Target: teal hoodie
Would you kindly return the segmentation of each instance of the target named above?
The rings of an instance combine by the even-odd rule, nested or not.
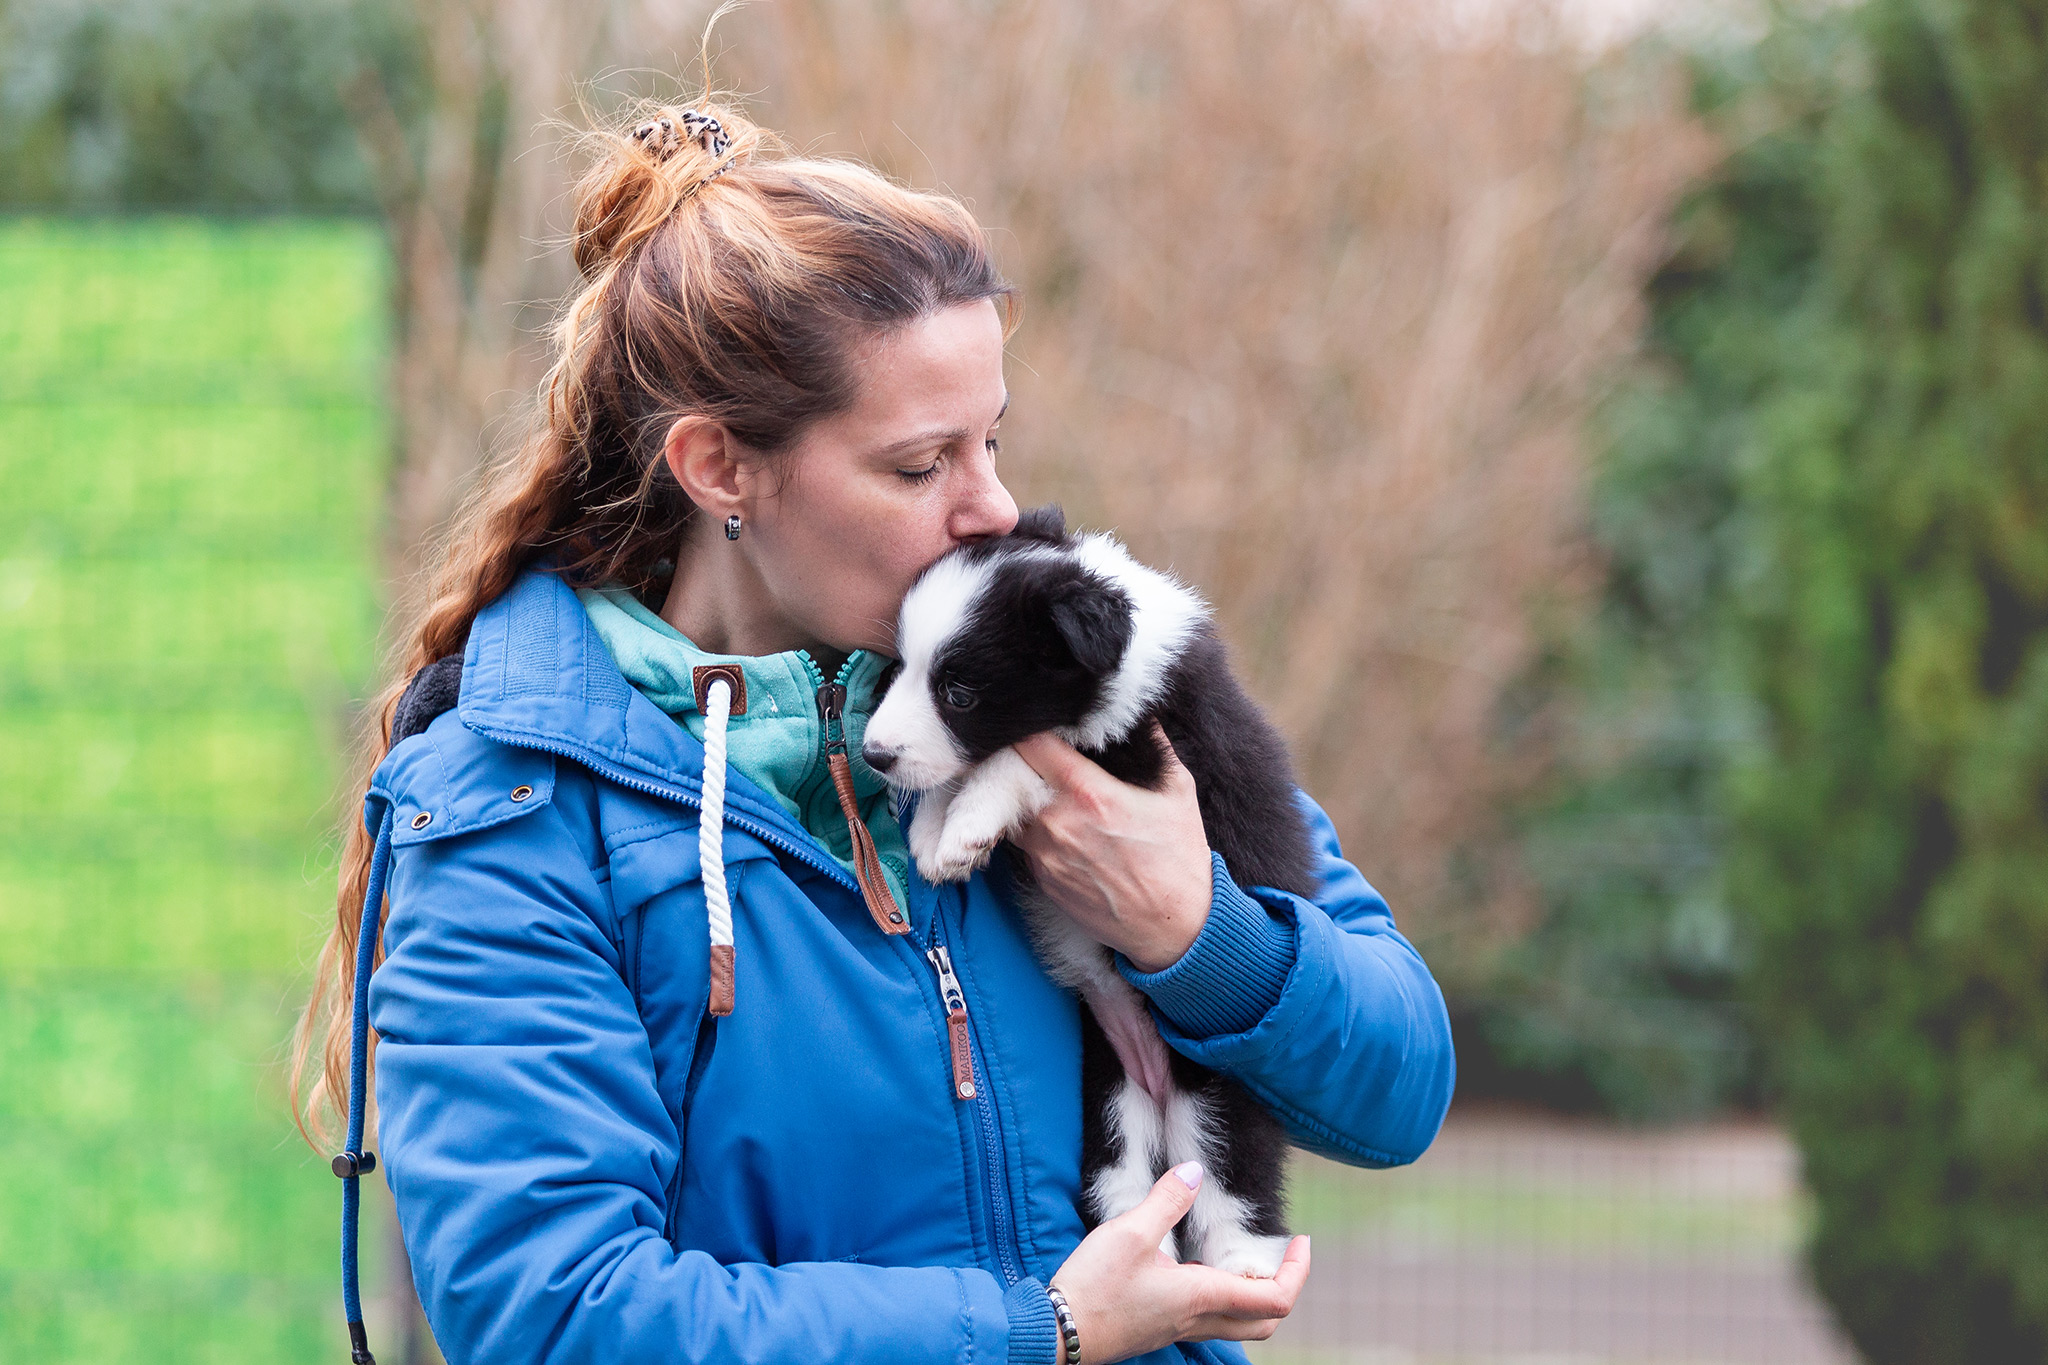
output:
[[[830,776],[817,692],[827,681],[815,659],[804,649],[759,656],[719,655],[702,650],[620,584],[577,592],[597,632],[626,680],[702,742],[706,723],[696,707],[691,670],[708,664],[737,665],[743,670],[748,711],[730,718],[727,735],[729,766],[769,794],[850,873],[854,868],[851,837]],[[832,680],[848,689],[842,724],[859,806],[898,906],[909,904],[905,883],[911,859],[885,783],[860,757],[865,726],[879,699],[878,687],[892,660],[868,651],[854,651]]]

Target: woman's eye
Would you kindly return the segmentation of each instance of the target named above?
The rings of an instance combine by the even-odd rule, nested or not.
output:
[[[973,690],[959,683],[949,683],[942,689],[942,699],[948,708],[962,711],[972,708],[978,698]]]
[[[900,469],[896,471],[900,478],[914,484],[922,484],[930,482],[938,476],[939,468],[938,462],[920,469],[910,470]]]
[[[1000,443],[998,439],[994,437],[989,437],[985,442],[985,446],[987,450],[991,455],[997,455],[1000,451]]]

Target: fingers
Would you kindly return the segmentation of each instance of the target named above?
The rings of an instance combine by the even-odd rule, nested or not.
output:
[[[1280,1269],[1272,1283],[1287,1288],[1290,1297],[1297,1294],[1304,1285],[1310,1269],[1311,1251],[1310,1238],[1306,1235],[1299,1235],[1291,1239]]]
[[[1197,1306],[1204,1314],[1250,1322],[1282,1318],[1290,1313],[1308,1276],[1310,1265],[1310,1245],[1308,1236],[1296,1236],[1289,1244],[1278,1271],[1273,1279],[1255,1279],[1200,1267],[1208,1280],[1198,1288]]]
[[[1263,1341],[1271,1338],[1281,1323],[1280,1319],[1249,1321],[1232,1318],[1219,1318],[1206,1321],[1193,1330],[1190,1340],[1205,1340]]]
[[[1145,1243],[1156,1246],[1190,1209],[1203,1177],[1201,1162],[1189,1161],[1170,1170],[1157,1181],[1143,1201],[1114,1221],[1127,1223]]]
[[[1028,737],[1016,743],[1013,748],[1037,774],[1057,791],[1069,790],[1086,780],[1088,772],[1098,767],[1070,743],[1056,734],[1049,731]]]
[[[1184,768],[1170,739],[1164,730],[1162,723],[1155,716],[1150,725],[1150,732],[1162,755],[1169,769]]]

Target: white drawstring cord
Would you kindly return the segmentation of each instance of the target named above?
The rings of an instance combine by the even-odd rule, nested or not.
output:
[[[727,769],[727,732],[732,696],[731,686],[724,678],[716,678],[706,688],[706,731],[700,826],[700,866],[706,901],[710,949],[710,984],[708,1010],[713,1015],[730,1015],[734,1004],[734,934],[722,847],[724,804]]]

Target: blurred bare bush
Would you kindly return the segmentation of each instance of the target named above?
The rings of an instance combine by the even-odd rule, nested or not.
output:
[[[390,498],[389,546],[396,582],[410,584],[492,442],[511,439],[532,383],[547,362],[540,338],[575,274],[566,250],[551,249],[570,172],[560,153],[563,127],[590,75],[668,29],[646,10],[603,0],[576,6],[553,0],[372,0],[390,6],[399,24],[412,26],[420,68],[402,90],[374,63],[360,60],[337,75],[342,97],[368,159],[389,229],[395,266],[398,331],[391,383],[399,449]]]
[[[1641,287],[1662,256],[1669,212],[1712,153],[1675,70],[1643,57],[1588,58],[1524,6],[1494,25],[1446,31],[1433,5],[1330,0],[1151,0],[1106,6],[1066,0],[986,7],[934,0],[768,4],[742,14],[729,55],[798,144],[865,157],[907,180],[951,187],[1002,235],[1005,266],[1025,290],[1005,455],[1019,497],[1062,497],[1075,519],[1118,530],[1141,554],[1172,566],[1211,595],[1243,667],[1296,745],[1305,784],[1450,978],[1482,976],[1489,948],[1518,931],[1527,912],[1498,810],[1544,761],[1539,744],[1500,742],[1501,699],[1537,649],[1539,613],[1574,610],[1594,577],[1583,541],[1584,426],[1604,380],[1637,333]]]
[[[959,192],[989,227],[1028,304],[1013,353],[1008,477],[1021,499],[1061,498],[1076,520],[1111,528],[1209,593],[1249,675],[1296,744],[1305,780],[1455,988],[1482,979],[1490,947],[1516,932],[1527,912],[1496,812],[1543,763],[1540,745],[1499,741],[1499,705],[1536,648],[1539,613],[1574,610],[1593,579],[1582,537],[1583,429],[1604,378],[1633,341],[1641,286],[1661,256],[1668,213],[1711,154],[1675,71],[1645,58],[1588,57],[1526,6],[1450,30],[1423,0],[1142,0],[1105,6],[1078,0],[773,0],[720,23],[718,75],[803,150],[859,156],[908,181]],[[408,289],[398,384],[405,448],[397,500],[400,568],[440,520],[482,447],[478,437],[535,371],[523,330],[568,276],[554,241],[568,165],[548,153],[545,115],[570,112],[573,77],[604,71],[601,96],[653,69],[689,79],[706,4],[563,7],[536,0],[418,0],[434,57],[435,112],[424,145],[405,145],[367,87],[355,101],[385,171]]]

